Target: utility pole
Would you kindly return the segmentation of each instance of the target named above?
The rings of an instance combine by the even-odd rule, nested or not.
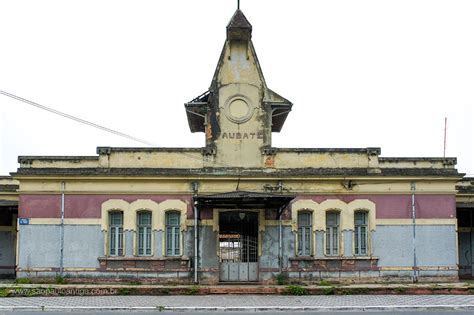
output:
[[[444,134],[444,142],[443,157],[446,157],[446,143],[447,127],[447,117],[445,117],[445,121]]]

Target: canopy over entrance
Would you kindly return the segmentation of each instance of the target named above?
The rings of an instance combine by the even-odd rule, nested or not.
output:
[[[193,198],[198,209],[211,209],[215,208],[236,209],[269,209],[277,211],[277,218],[279,218],[286,207],[296,196],[266,193],[239,191],[230,192],[211,195],[199,195]]]

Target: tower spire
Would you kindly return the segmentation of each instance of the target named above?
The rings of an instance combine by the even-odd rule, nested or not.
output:
[[[249,41],[251,38],[252,26],[247,19],[241,10],[237,9],[231,19],[227,26],[227,39],[232,40],[238,40]]]

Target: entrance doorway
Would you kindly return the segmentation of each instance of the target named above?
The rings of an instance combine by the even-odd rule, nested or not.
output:
[[[0,279],[5,278],[15,278],[16,272],[16,264],[17,224],[18,210],[17,201],[0,200]]]
[[[459,256],[459,279],[472,279],[474,276],[473,262],[474,256],[473,252],[474,246],[474,209],[464,208],[457,208],[458,230],[458,242],[459,246],[458,250]]]
[[[219,240],[218,245],[220,268],[220,281],[225,282],[249,282],[258,281],[258,211],[224,211],[219,213]]]

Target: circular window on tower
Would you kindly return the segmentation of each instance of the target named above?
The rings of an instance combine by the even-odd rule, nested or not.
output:
[[[231,97],[226,103],[225,106],[225,114],[229,120],[233,122],[238,124],[243,123],[249,120],[253,115],[254,109],[250,101],[247,97],[240,95]]]

